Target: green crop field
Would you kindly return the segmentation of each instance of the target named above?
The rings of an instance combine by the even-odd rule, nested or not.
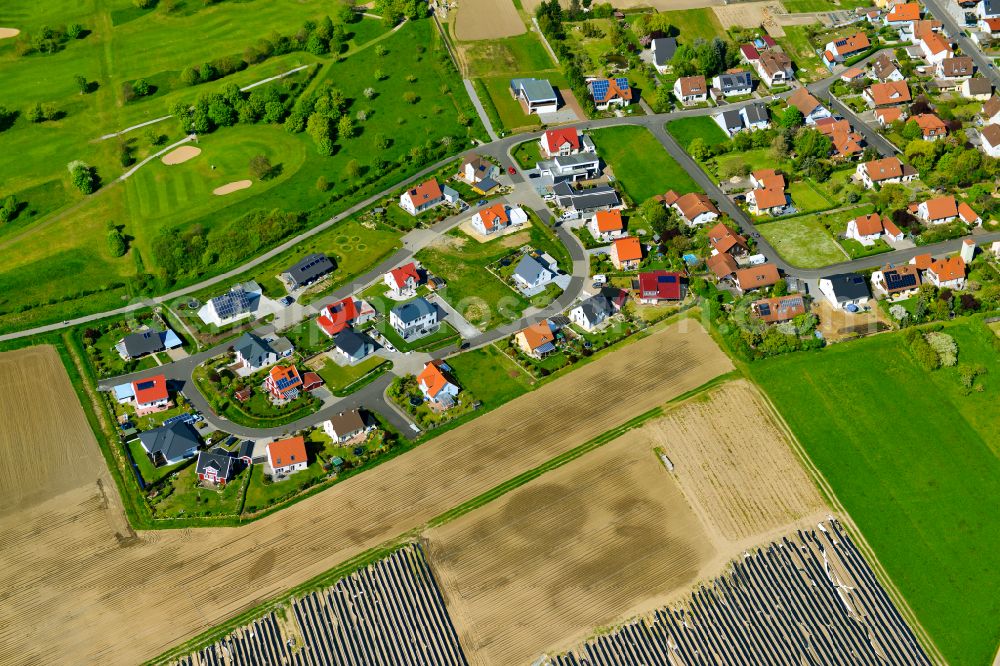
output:
[[[865,340],[835,345],[820,353],[788,355],[753,364],[749,370],[785,417],[807,453],[856,522],[890,576],[948,661],[956,665],[990,664],[1000,639],[1000,569],[996,565],[996,554],[1000,549],[1000,515],[995,506],[1000,493],[1000,411],[996,408],[1000,387],[1000,366],[994,333],[977,319],[946,327],[959,346],[959,363],[983,364],[989,372],[977,381],[985,390],[964,395],[955,367],[927,373],[911,358],[901,334],[880,335]]]
[[[845,261],[849,258],[814,216],[802,216],[784,220],[780,220],[759,224],[757,228],[761,235],[770,242],[784,259],[793,265],[803,268],[816,268]]]
[[[698,116],[680,119],[667,123],[667,128],[671,135],[685,148],[689,147],[691,142],[696,138],[702,138],[709,147],[729,140],[726,134],[712,118],[707,116]]]
[[[847,10],[862,7],[869,7],[873,4],[865,0],[782,0],[782,3],[788,12],[797,13],[830,12],[830,11]]]
[[[612,167],[615,177],[634,202],[640,203],[651,197],[671,189],[681,194],[699,190],[697,186],[687,173],[666,151],[648,129],[632,126],[622,126],[594,131],[591,135],[603,160]]]

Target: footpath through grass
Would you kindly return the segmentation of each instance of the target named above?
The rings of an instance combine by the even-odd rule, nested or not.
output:
[[[991,663],[1000,635],[1000,573],[996,553],[1000,551],[1000,413],[996,406],[1000,387],[1000,366],[994,333],[978,319],[948,326],[959,347],[959,363],[983,364],[988,373],[978,381],[985,390],[964,395],[955,367],[927,373],[913,361],[900,334],[884,335],[831,347],[818,354],[793,354],[750,365],[751,374],[773,400],[806,451],[858,525],[891,578],[950,663],[957,665]]]

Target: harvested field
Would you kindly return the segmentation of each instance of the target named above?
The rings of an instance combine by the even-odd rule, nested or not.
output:
[[[250,525],[239,528],[144,532],[121,548],[108,519],[96,491],[69,501],[52,501],[0,523],[4,539],[0,556],[0,589],[6,590],[5,603],[0,605],[0,654],[13,655],[12,664],[136,663],[148,659],[367,550],[426,524],[430,519],[641,414],[732,369],[732,364],[697,322],[687,319],[604,357],[377,467]],[[34,461],[18,456],[9,461],[10,473],[19,474]],[[616,409],[580,409],[580,405],[615,404]],[[36,446],[48,443],[30,436],[21,443]]]
[[[797,664],[931,664],[929,659],[863,557],[839,523],[831,518],[810,530],[801,530],[733,561],[731,572],[702,587],[682,603],[661,609],[589,642],[571,653],[541,662],[549,666],[575,666],[587,658],[592,664],[745,664],[768,663]]]
[[[212,194],[219,196],[225,195],[251,187],[253,181],[249,180],[240,180],[223,185],[214,189]]]
[[[792,451],[786,434],[780,429],[759,391],[745,380],[725,384],[708,395],[692,401],[639,429],[632,435],[639,442],[662,449],[675,466],[674,473],[686,495],[691,499],[707,524],[715,527],[726,540],[734,542],[759,535],[795,522],[824,509],[823,500]]]
[[[455,33],[458,40],[467,41],[495,39],[519,35],[526,32],[526,28],[511,0],[460,0],[455,20]]]
[[[227,663],[226,655],[252,655],[253,663],[302,665],[323,664],[369,664],[377,662],[381,655],[391,655],[392,665],[437,663],[461,665],[466,663],[452,623],[443,605],[441,595],[419,546],[409,545],[337,582],[331,587],[295,600],[288,609],[279,609],[234,632],[217,643],[178,661],[179,666],[203,666]]]
[[[201,154],[201,149],[193,146],[181,146],[163,156],[161,159],[164,165],[175,165],[183,163]]]
[[[50,346],[40,346],[20,351],[0,353],[0,415],[4,421],[0,432],[0,455],[5,462],[0,471],[0,517],[25,511],[55,496],[85,486],[96,492],[95,480],[106,473],[103,459],[56,350]],[[30,399],[25,399],[25,387],[30,387]]]
[[[662,596],[688,589],[716,551],[674,480],[647,445],[628,434],[532,482],[477,511],[427,533],[429,557],[436,572],[470,664],[529,664],[546,649],[561,643],[572,644],[586,636],[594,626],[608,625],[633,613],[637,606],[655,607],[663,603]]]
[[[714,12],[725,30],[732,27],[763,26],[768,33],[773,36],[783,36],[784,33],[775,15],[785,14],[784,8],[777,2],[770,0],[766,2],[754,2],[738,3],[715,7]]]
[[[11,38],[15,37],[20,34],[20,30],[12,28],[0,28],[0,39],[4,39]]]

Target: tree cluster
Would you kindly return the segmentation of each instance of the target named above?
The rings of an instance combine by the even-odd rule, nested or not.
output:
[[[40,102],[28,107],[25,113],[25,117],[31,122],[38,123],[50,120],[57,120],[65,115],[60,111],[51,103],[42,103]]]
[[[84,194],[89,195],[98,189],[99,185],[99,179],[95,168],[81,161],[77,160],[70,163],[67,168],[71,176],[72,183],[76,187]]]
[[[181,124],[182,130],[186,132],[209,133],[220,127],[232,126],[238,123],[251,124],[262,122],[275,124],[283,121],[287,113],[290,96],[283,96],[275,86],[262,86],[247,92],[241,91],[235,83],[227,83],[219,92],[200,95],[191,107],[179,102],[171,110]]]
[[[16,217],[20,210],[20,206],[18,201],[14,195],[9,195],[0,199],[0,224],[4,224],[11,221]]]
[[[567,37],[563,23],[564,19],[564,11],[557,0],[543,0],[536,9],[536,18],[542,32],[560,60],[562,71],[576,98],[581,104],[585,112],[589,115],[593,115],[596,111],[577,56],[566,43]]]
[[[428,8],[427,3],[421,0],[375,0],[373,7],[374,12],[382,16],[384,23],[388,26],[394,26],[401,22],[404,18],[413,19],[417,19],[427,15]]]
[[[674,73],[678,76],[689,76],[698,74],[708,77],[713,77],[738,63],[738,55],[726,41],[719,37],[715,37],[711,40],[697,39],[692,45],[683,44],[679,45],[671,61]]]
[[[72,40],[84,38],[88,33],[85,27],[78,23],[72,23],[67,26],[51,26],[45,25],[32,35],[25,33],[21,34],[15,46],[16,54],[23,56],[37,53],[42,54],[52,54],[60,51],[65,48],[66,44]]]

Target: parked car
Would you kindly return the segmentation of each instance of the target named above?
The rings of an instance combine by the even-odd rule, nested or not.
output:
[[[483,206],[487,204],[488,202],[488,200],[486,199],[482,199],[477,202],[478,207],[479,206]]]
[[[515,175],[517,172],[514,166],[510,166],[508,169],[508,173],[511,175]]]
[[[289,296],[284,296],[279,302],[281,305],[286,307],[292,304],[294,301],[293,297]]]

